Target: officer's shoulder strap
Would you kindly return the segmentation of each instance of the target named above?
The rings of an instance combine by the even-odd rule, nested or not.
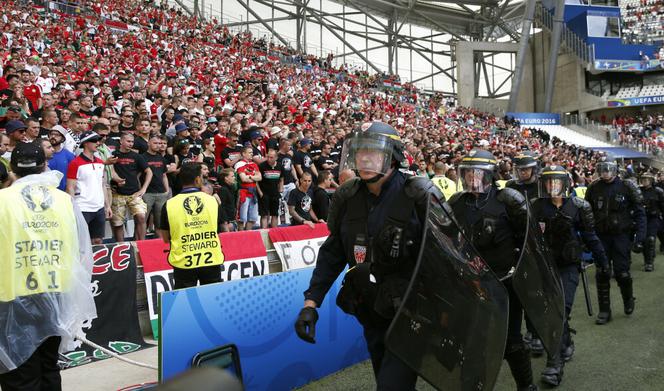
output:
[[[336,233],[338,228],[339,220],[348,200],[352,199],[358,192],[361,186],[361,180],[358,178],[352,178],[345,182],[339,187],[337,188],[332,197],[329,210],[327,223],[330,233]]]
[[[654,186],[653,188],[654,188],[656,193],[660,196],[664,196],[664,189],[663,189],[659,187]]]
[[[406,179],[405,186],[405,192],[406,196],[412,199],[417,203],[420,204],[428,202],[428,197],[431,195],[435,196],[438,200],[444,201],[444,196],[436,185],[430,180],[428,178],[416,176],[411,176]]]

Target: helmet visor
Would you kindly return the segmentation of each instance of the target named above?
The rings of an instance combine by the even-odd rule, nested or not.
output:
[[[487,193],[491,188],[493,176],[493,171],[484,169],[477,166],[460,166],[458,170],[458,176],[461,183],[462,192],[483,193]]]
[[[340,161],[340,170],[349,169],[360,172],[367,172],[384,175],[388,172],[391,167],[394,144],[392,140],[384,136],[372,134],[373,135],[356,135],[345,140],[343,146]]]
[[[604,180],[610,180],[614,178],[617,174],[617,165],[614,163],[605,162],[597,163],[596,170],[599,177]]]
[[[570,183],[569,179],[562,176],[555,176],[551,177],[540,178],[539,183],[539,198],[564,198],[569,197],[570,191]]]

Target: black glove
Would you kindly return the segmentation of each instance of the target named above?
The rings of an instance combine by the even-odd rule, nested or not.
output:
[[[638,254],[642,253],[644,248],[643,243],[643,242],[638,241],[633,243],[632,250],[633,252]]]
[[[318,319],[318,314],[316,309],[311,307],[304,307],[300,312],[296,321],[295,326],[295,330],[299,338],[309,343],[315,343],[315,326]]]

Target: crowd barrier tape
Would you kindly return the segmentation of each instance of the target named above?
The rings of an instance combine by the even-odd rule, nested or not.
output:
[[[337,279],[319,310],[319,317],[316,330],[316,344],[309,344],[299,339],[294,330],[294,322],[303,304],[303,291],[308,287],[313,268],[309,267],[251,278],[160,293],[160,318],[161,333],[159,355],[160,381],[165,381],[189,369],[193,358],[197,353],[231,343],[237,346],[241,362],[244,389],[277,391],[293,389],[365,360],[369,357],[361,326],[354,317],[346,314],[337,307],[334,299],[340,288],[343,274]]]

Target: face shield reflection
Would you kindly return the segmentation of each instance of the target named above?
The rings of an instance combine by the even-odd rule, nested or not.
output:
[[[491,172],[481,168],[461,167],[459,170],[459,175],[462,185],[463,191],[475,193],[487,193],[491,185]]]

